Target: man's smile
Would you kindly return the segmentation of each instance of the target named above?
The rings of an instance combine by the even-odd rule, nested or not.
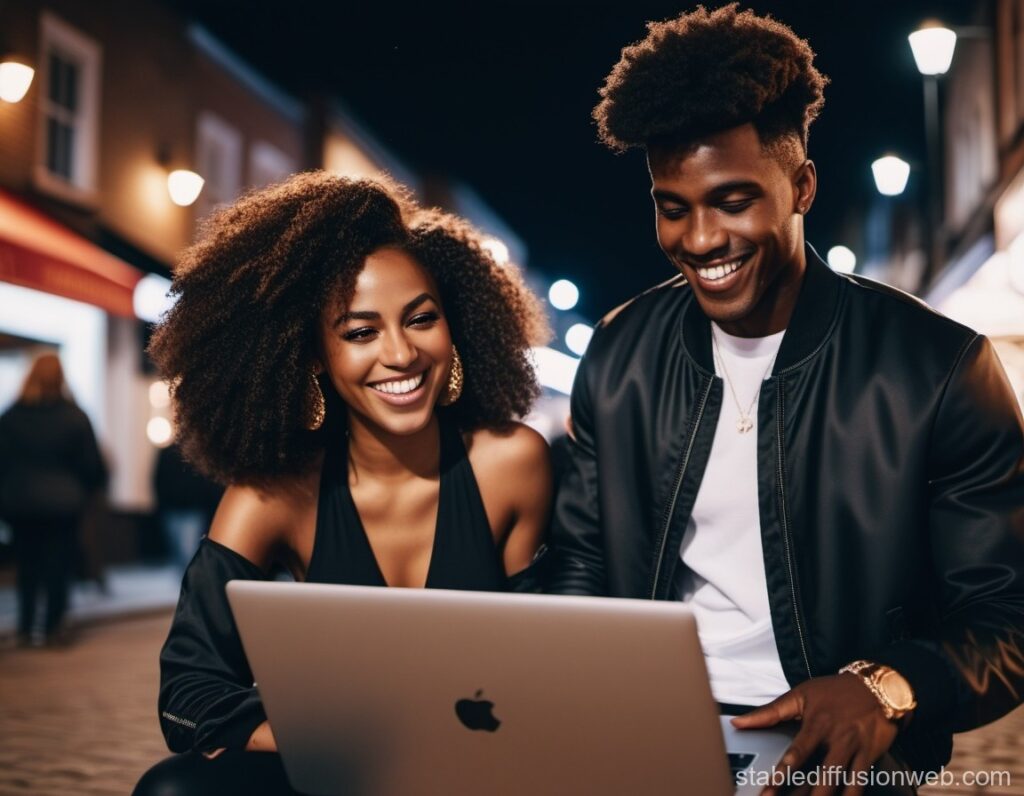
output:
[[[752,253],[748,253],[726,259],[722,258],[711,263],[698,266],[687,261],[680,260],[688,269],[697,273],[699,287],[714,292],[720,292],[730,289],[740,278],[740,272],[752,257]]]

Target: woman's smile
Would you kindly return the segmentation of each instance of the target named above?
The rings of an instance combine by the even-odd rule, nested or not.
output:
[[[416,403],[427,394],[426,381],[427,369],[415,375],[399,377],[381,381],[372,382],[367,385],[379,399],[393,406],[404,406]]]

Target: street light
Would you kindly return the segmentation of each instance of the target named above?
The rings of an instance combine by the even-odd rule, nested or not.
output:
[[[923,23],[921,28],[908,36],[909,41],[918,70],[924,75],[932,76],[945,74],[950,68],[955,49],[957,36],[955,32],[936,23]]]
[[[576,285],[570,281],[565,279],[560,279],[551,285],[548,296],[550,302],[556,309],[563,310],[569,310],[577,305],[579,298],[579,291]]]
[[[137,317],[142,320],[149,323],[157,323],[166,312],[173,306],[175,299],[169,293],[171,286],[171,281],[162,276],[155,274],[147,274],[139,280],[133,291],[133,308]]]
[[[830,267],[835,271],[841,273],[853,273],[855,269],[857,260],[854,252],[846,246],[838,245],[830,248],[827,254],[827,261]]]
[[[171,406],[171,398],[169,385],[166,381],[158,380],[151,383],[149,389],[149,399],[151,407],[158,409],[165,409]]]
[[[35,72],[34,68],[23,63],[14,57],[7,56],[0,65],[0,99],[10,103],[17,103],[25,96],[32,82]]]
[[[588,346],[593,335],[593,329],[589,326],[578,322],[568,329],[565,336],[566,347],[575,354],[582,357]]]
[[[510,261],[510,253],[508,247],[504,242],[497,238],[492,236],[486,236],[481,243],[481,247],[488,252],[497,264],[504,266],[508,265]]]
[[[171,172],[167,178],[167,185],[169,194],[172,201],[179,206],[189,206],[196,201],[204,185],[204,179],[194,171],[178,169]]]
[[[171,442],[173,435],[173,428],[170,421],[166,418],[161,416],[155,416],[148,421],[146,430],[149,441],[156,447],[167,447]]]
[[[871,166],[877,190],[884,195],[893,196],[902,194],[906,187],[910,171],[910,164],[896,156],[888,155],[874,161]]]
[[[945,74],[950,68],[955,49],[957,37],[955,32],[933,21],[928,21],[908,37],[917,68],[923,77],[927,153],[928,157],[928,272],[926,279],[935,276],[938,271],[943,247],[941,236],[941,201],[943,186],[942,164],[939,148],[939,113],[938,76]]]

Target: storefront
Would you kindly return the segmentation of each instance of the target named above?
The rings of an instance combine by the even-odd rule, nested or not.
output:
[[[148,472],[153,449],[144,436],[148,416],[147,381],[141,372],[141,338],[132,299],[144,274],[10,193],[0,192],[0,410],[15,400],[31,359],[43,349],[59,353],[73,397],[91,419],[111,470],[110,501],[115,509],[131,511],[144,510],[149,503]]]

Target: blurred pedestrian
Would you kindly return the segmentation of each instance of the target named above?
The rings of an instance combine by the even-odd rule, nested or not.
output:
[[[36,599],[39,589],[46,587],[46,609],[43,630],[48,643],[61,640],[80,521],[89,501],[106,483],[106,472],[89,419],[70,397],[58,357],[47,352],[34,360],[17,401],[0,417],[0,512],[13,529],[19,607],[18,632],[20,643],[31,643],[36,625]]]
[[[199,474],[182,456],[178,445],[174,443],[159,450],[154,473],[154,487],[159,518],[169,550],[171,560],[182,573],[198,548],[200,540],[207,531],[223,491],[220,486]]]

